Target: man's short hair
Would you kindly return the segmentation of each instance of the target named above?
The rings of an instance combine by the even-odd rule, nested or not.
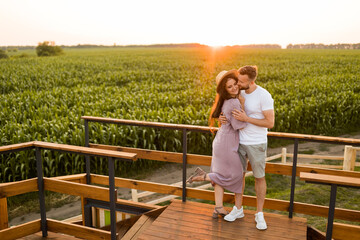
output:
[[[258,70],[257,66],[253,66],[247,65],[249,66],[244,66],[242,67],[238,70],[239,74],[243,75],[247,75],[251,81],[255,80],[258,74]]]

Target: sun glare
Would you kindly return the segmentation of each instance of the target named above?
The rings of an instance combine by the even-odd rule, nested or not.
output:
[[[210,47],[214,50],[218,50],[224,47],[220,45],[210,45]]]

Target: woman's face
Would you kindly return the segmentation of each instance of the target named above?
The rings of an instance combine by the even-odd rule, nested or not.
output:
[[[230,97],[236,97],[236,96],[238,93],[239,92],[239,88],[235,79],[230,78],[230,79],[227,80],[225,87],[226,91],[232,96]]]

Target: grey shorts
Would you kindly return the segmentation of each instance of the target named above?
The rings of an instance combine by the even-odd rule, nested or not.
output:
[[[255,178],[261,178],[265,176],[265,162],[267,146],[267,143],[252,145],[247,145],[239,144],[238,153],[245,169],[247,166],[247,158],[248,158],[252,168],[253,174]]]

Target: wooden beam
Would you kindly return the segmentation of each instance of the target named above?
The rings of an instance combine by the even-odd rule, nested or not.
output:
[[[74,224],[67,223],[60,221],[49,219],[47,221],[48,231],[62,233],[77,237],[80,238],[97,240],[95,239],[111,239],[111,233],[108,231],[98,229]]]
[[[96,186],[78,183],[69,182],[67,181],[48,178],[44,178],[44,189],[50,191],[62,193],[72,195],[82,196],[88,198],[100,200],[105,201],[109,201],[109,189],[107,188]]]
[[[333,225],[333,232],[332,237],[337,240],[343,240],[356,239],[360,239],[360,226],[353,225],[340,223],[334,222]]]
[[[165,184],[149,182],[145,181],[130,179],[124,178],[120,178],[116,177],[115,180],[115,186],[117,187],[121,187],[125,188],[143,190],[153,192],[161,193],[165,194],[181,196],[182,192],[182,188]],[[91,182],[95,184],[100,184],[104,185],[108,184],[108,177],[106,176],[101,175],[91,174]]]
[[[342,167],[341,165],[333,165],[317,164],[298,164],[297,166],[313,167],[317,167],[329,169],[340,169],[341,171]]]
[[[52,179],[56,179],[60,180],[69,181],[73,182],[84,183],[83,180],[86,179],[86,173],[81,173],[79,174],[70,175],[62,176],[52,177]]]
[[[137,159],[136,154],[123,152],[119,152],[100,149],[95,150],[90,148],[86,147],[71,145],[53,143],[36,141],[35,140],[34,145],[35,147],[39,147],[47,149],[54,150],[64,151],[83,154],[88,154],[100,157],[111,157],[135,161]]]
[[[95,144],[90,144],[90,148],[96,148],[107,149],[115,151],[121,151],[132,152],[137,154],[138,158],[161,161],[171,162],[182,163],[182,153],[167,152],[161,151],[132,148],[115,146]],[[323,167],[303,166],[297,166],[297,176],[300,176],[300,172],[311,172],[320,173],[339,176],[343,176],[356,177],[360,178],[360,172],[335,170],[327,169]],[[273,163],[267,162],[265,169],[266,173],[270,173],[291,176],[292,172],[292,165],[285,164],[281,163]],[[211,156],[191,154],[187,154],[187,163],[196,165],[211,166]],[[248,171],[252,171],[250,163],[248,164]]]
[[[169,152],[143,149],[116,146],[96,144],[89,144],[90,148],[104,149],[109,150],[116,151],[120,151],[132,153],[136,153],[138,158],[161,161],[178,163],[182,163],[183,159],[182,153]],[[187,154],[187,163],[190,164],[209,166],[211,165],[211,156],[191,154]]]
[[[7,198],[0,198],[0,230],[8,228],[8,215],[7,202]]]
[[[142,181],[133,180],[124,178],[117,178],[116,176],[115,181],[115,187],[119,187],[132,188],[137,185],[142,185],[139,189],[143,188],[152,189],[156,192],[162,191],[162,187],[164,188],[163,193],[167,194],[167,188],[165,188],[169,185],[163,184],[159,184]],[[117,198],[117,203],[119,204],[123,204],[131,206],[139,207],[149,209],[158,209],[162,207],[160,206],[143,203],[136,202],[128,200],[118,199]],[[91,174],[91,182],[95,184],[107,185],[109,181],[107,176]]]
[[[339,176],[325,175],[327,174],[321,174],[307,173],[301,172],[300,175],[300,180],[302,180],[312,182],[322,183],[331,184],[335,184],[345,186],[349,186],[356,187],[360,188],[360,178],[347,177]]]
[[[344,160],[344,156],[332,156],[320,155],[304,154],[297,154],[298,158],[315,159],[333,160],[337,160],[342,161]],[[287,152],[286,157],[293,157],[293,155],[292,153],[288,153]]]
[[[300,176],[300,172],[306,172],[324,174],[338,176],[345,176],[349,177],[360,178],[360,172],[352,171],[336,170],[332,169],[328,169],[317,167],[316,167],[297,166],[296,176]],[[285,165],[281,163],[266,163],[266,173],[270,173],[291,176],[292,172],[292,166],[288,165]]]
[[[150,210],[157,209],[159,209],[163,207],[161,206],[151,204],[135,202],[134,202],[130,200],[118,199],[117,198],[116,203],[119,204],[130,206],[137,207]]]
[[[148,224],[145,224],[149,222],[150,224],[152,223],[151,219],[152,219],[151,217],[144,215],[142,215],[136,222],[126,233],[122,238],[122,240],[129,240],[136,239],[139,234],[145,229]]]
[[[0,231],[0,239],[3,240],[11,240],[16,239],[30,235],[38,232],[41,231],[41,226],[40,219],[23,224],[19,225],[9,228],[5,229]]]
[[[281,152],[280,154],[273,155],[269,157],[266,158],[265,161],[271,161],[275,159],[281,158],[282,156]]]
[[[0,198],[2,198],[14,196],[19,195],[25,193],[31,192],[38,191],[37,180],[37,178],[34,178],[30,179],[21,181],[5,183],[1,183],[0,186]]]

